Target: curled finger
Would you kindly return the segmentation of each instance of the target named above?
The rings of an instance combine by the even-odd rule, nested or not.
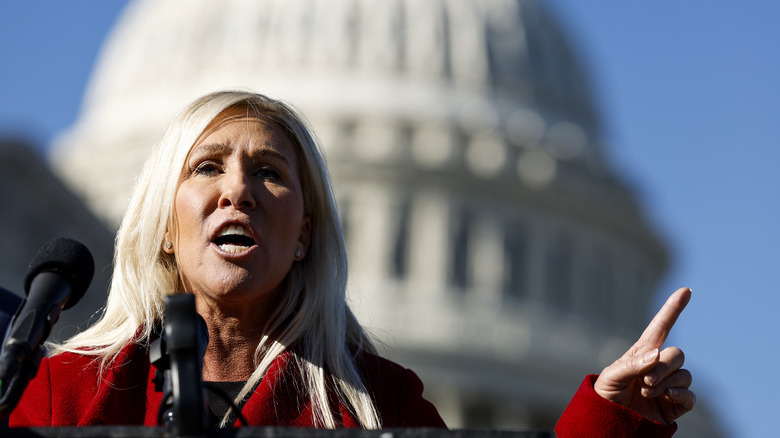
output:
[[[663,381],[666,377],[680,369],[683,365],[685,360],[685,355],[678,347],[668,347],[661,351],[659,357],[659,361],[650,371],[646,373],[643,379],[643,383],[647,386],[658,386],[659,382]]]
[[[696,394],[688,388],[668,388],[663,398],[668,400],[667,406],[664,410],[667,419],[674,421],[694,408],[696,401]]]
[[[692,383],[692,375],[687,369],[681,369],[674,372],[657,383],[653,386],[643,386],[641,389],[642,396],[646,398],[652,398],[659,397],[666,394],[669,389],[686,389],[690,387]]]

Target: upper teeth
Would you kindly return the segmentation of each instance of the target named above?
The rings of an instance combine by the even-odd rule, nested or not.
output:
[[[219,236],[236,235],[246,236],[251,238],[251,236],[242,225],[238,224],[231,224],[226,226],[220,231]],[[238,245],[230,243],[221,243],[219,246],[222,250],[231,253],[239,253],[245,251],[249,248],[248,246]]]
[[[232,235],[240,235],[244,236],[251,237],[249,233],[245,229],[242,225],[238,224],[230,224],[222,229],[219,236]]]

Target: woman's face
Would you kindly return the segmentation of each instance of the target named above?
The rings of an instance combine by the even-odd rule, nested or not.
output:
[[[166,233],[166,240],[174,241],[174,247],[165,251],[176,253],[184,288],[200,298],[219,305],[266,305],[265,309],[272,309],[279,295],[280,285],[295,261],[304,258],[310,241],[311,220],[304,213],[302,188],[299,180],[295,147],[276,123],[248,114],[244,107],[225,111],[210,124],[190,151],[175,199],[175,227],[173,233]],[[296,249],[303,254],[296,256]]]

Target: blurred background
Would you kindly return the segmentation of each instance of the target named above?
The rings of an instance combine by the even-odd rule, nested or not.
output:
[[[134,1],[101,0],[66,4],[49,0],[0,5],[0,228],[5,242],[0,248],[0,286],[20,292],[27,263],[45,241],[62,234],[82,240],[94,253],[99,268],[87,298],[65,314],[55,330],[59,339],[73,333],[101,307],[109,277],[113,236],[136,172],[174,112],[198,95],[218,88],[247,87],[293,103],[307,115],[322,141],[335,182],[351,260],[350,298],[362,321],[383,341],[387,355],[420,373],[427,392],[451,427],[550,428],[585,374],[598,372],[632,343],[669,293],[681,286],[692,286],[695,295],[669,339],[685,350],[700,403],[694,413],[681,419],[678,436],[771,436],[775,431],[775,395],[780,388],[770,377],[777,361],[778,255],[778,148],[774,116],[780,112],[777,57],[772,54],[780,32],[772,21],[780,7],[767,1],[735,6],[702,1],[643,4],[563,0],[400,0]]]

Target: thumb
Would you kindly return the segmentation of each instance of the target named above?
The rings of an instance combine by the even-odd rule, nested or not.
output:
[[[637,358],[634,358],[634,367],[636,371],[634,377],[644,374],[649,371],[659,362],[660,358],[660,348],[655,348],[642,354]]]
[[[614,387],[624,387],[638,377],[642,376],[651,370],[660,361],[660,348],[655,348],[648,351],[625,356],[604,370],[603,374],[606,380],[601,383]]]
[[[631,354],[630,351],[611,365],[605,368],[594,383],[594,391],[602,397],[611,401],[625,405],[626,398],[630,396],[629,392],[636,381],[636,378],[643,375],[653,368],[659,361],[660,352],[658,348],[640,353]]]
[[[630,358],[628,365],[624,368],[625,372],[623,378],[625,382],[631,381],[635,378],[643,375],[651,370],[660,360],[660,348],[655,348],[648,351],[636,355]]]

